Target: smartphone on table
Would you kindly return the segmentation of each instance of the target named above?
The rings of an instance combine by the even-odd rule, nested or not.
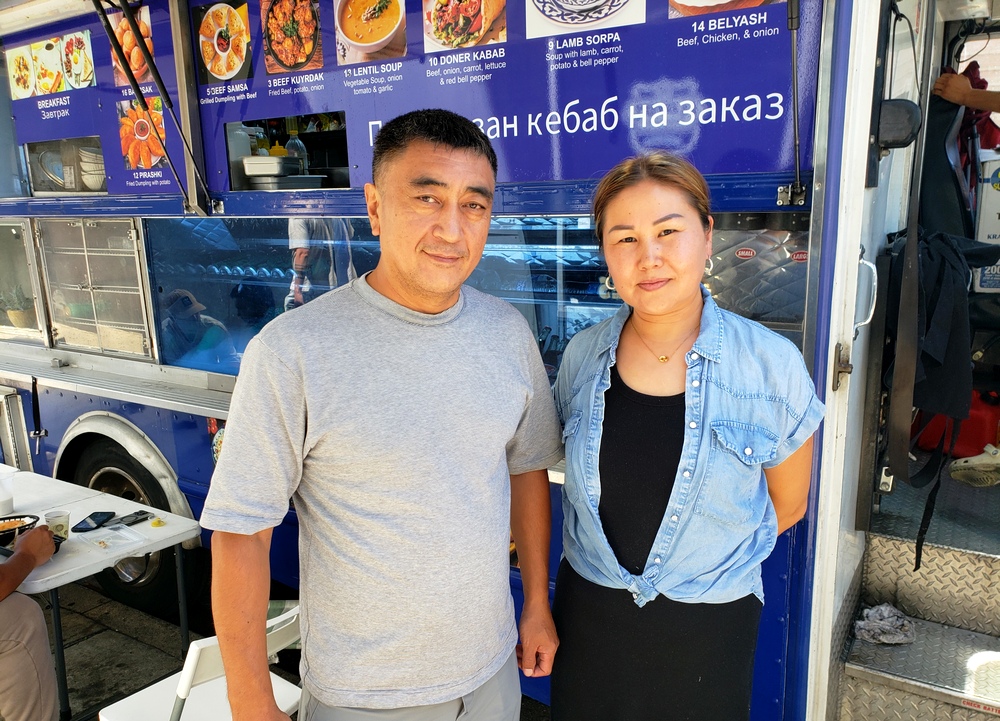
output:
[[[99,511],[92,513],[72,527],[73,533],[82,533],[94,530],[102,526],[115,517],[115,513],[111,511]]]

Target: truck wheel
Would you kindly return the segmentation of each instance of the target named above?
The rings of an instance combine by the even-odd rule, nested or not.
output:
[[[145,555],[127,558],[95,576],[110,598],[151,614],[161,616],[178,614],[175,561],[172,549]],[[168,501],[159,484],[148,471],[119,444],[108,439],[102,439],[91,444],[82,452],[76,470],[74,480],[78,484],[164,510],[169,510]]]

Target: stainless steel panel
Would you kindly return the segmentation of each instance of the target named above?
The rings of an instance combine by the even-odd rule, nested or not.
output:
[[[951,707],[941,702],[894,689],[859,678],[847,676],[845,687],[845,693],[842,699],[840,721],[926,721],[951,718]]]
[[[863,671],[870,675],[885,675],[885,683],[894,680],[910,681],[958,696],[975,696],[987,702],[1000,703],[1000,639],[913,618],[916,639],[912,644],[884,645],[856,641],[852,649],[848,665],[848,675],[857,675]]]
[[[953,705],[949,703],[925,697],[902,689],[890,687],[860,678],[848,676],[846,680],[844,695],[841,702],[840,721],[996,721],[997,715]]]
[[[918,572],[913,572],[914,542],[869,534],[866,556],[862,600],[867,605],[890,602],[908,615],[972,631],[1000,636],[1000,600],[996,591],[1000,577],[1000,558],[925,544],[922,566]]]
[[[853,622],[857,614],[863,578],[862,568],[858,567],[842,606],[838,613],[833,630],[831,648],[826,717],[828,721],[836,721],[841,699],[846,682],[844,671],[845,661],[850,649],[852,634]]]

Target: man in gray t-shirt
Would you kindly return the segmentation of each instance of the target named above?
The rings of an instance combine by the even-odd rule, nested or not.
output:
[[[283,719],[270,696],[264,640],[270,537],[293,499],[299,524],[304,688],[312,699],[299,711],[302,721],[373,719],[518,721],[520,700],[516,669],[533,676],[548,675],[558,643],[548,606],[549,491],[546,468],[561,458],[561,439],[546,375],[528,324],[512,306],[462,285],[479,261],[488,235],[497,161],[487,138],[473,123],[445,110],[411,112],[386,124],[374,143],[373,183],[364,186],[369,218],[382,250],[374,271],[270,323],[248,344],[234,395],[224,444],[201,521],[213,534],[213,611],[227,673],[234,719]],[[508,580],[508,544],[513,532],[526,596],[518,630]]]

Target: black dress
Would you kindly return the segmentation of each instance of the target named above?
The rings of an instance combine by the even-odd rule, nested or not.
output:
[[[563,560],[558,571],[553,611],[560,640],[551,681],[553,721],[735,721],[748,720],[754,656],[762,603],[753,594],[728,604],[678,603],[661,595],[640,609],[627,590],[606,588],[583,579]],[[642,574],[667,506],[681,452],[684,429],[684,396],[651,397],[626,387],[613,366],[607,393],[600,458],[601,494],[599,513],[606,536],[621,565],[635,575]]]

